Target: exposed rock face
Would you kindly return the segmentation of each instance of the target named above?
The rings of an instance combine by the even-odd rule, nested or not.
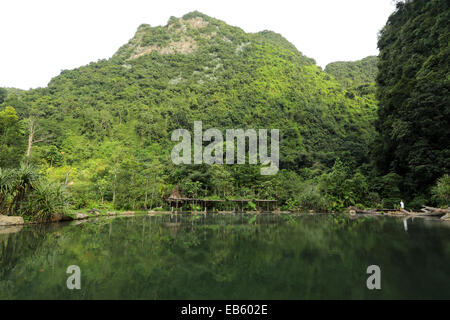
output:
[[[117,54],[128,59],[132,60],[151,53],[156,52],[163,55],[180,54],[191,54],[197,51],[199,46],[198,42],[198,38],[210,38],[217,33],[212,31],[206,32],[199,32],[198,30],[207,27],[210,23],[203,18],[203,17],[180,18],[171,18],[166,26],[152,27],[146,23],[141,25],[133,38],[125,45],[121,48]]]
[[[441,217],[441,220],[450,221],[450,213],[449,213],[445,214],[445,215]]]
[[[135,214],[135,212],[133,211],[128,211],[120,213],[121,216],[134,216]]]
[[[156,51],[162,54],[173,54],[178,53],[187,54],[195,52],[197,50],[198,46],[197,42],[193,38],[189,37],[185,37],[177,41],[172,41],[165,46],[151,45],[152,46],[140,47],[140,46],[135,49],[136,53],[131,56],[130,59],[136,59],[141,56],[146,55],[154,51]]]
[[[81,213],[75,213],[76,219],[77,220],[81,220],[88,219],[89,216],[87,214]]]
[[[205,27],[208,25],[208,22],[203,20],[201,17],[197,17],[193,18],[187,19],[180,18],[179,20],[180,24],[184,31],[183,25],[188,25],[193,29],[197,29]],[[174,25],[169,25],[169,29],[170,28]]]
[[[115,212],[107,212],[107,216],[115,216],[118,214]]]
[[[0,215],[0,226],[6,226],[19,225],[23,225],[24,223],[24,221],[22,217],[14,216],[10,216]]]

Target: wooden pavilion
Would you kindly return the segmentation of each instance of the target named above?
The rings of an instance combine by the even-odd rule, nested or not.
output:
[[[200,207],[203,212],[212,211],[214,212],[219,211],[218,206],[225,210],[222,211],[237,212],[244,212],[244,207],[251,202],[255,204],[258,212],[267,211],[267,212],[276,210],[277,206],[277,200],[255,199],[213,199],[191,198],[184,197],[181,191],[176,187],[172,192],[169,197],[165,199],[168,202],[172,212],[175,210],[181,212],[183,207],[189,205],[193,208]]]

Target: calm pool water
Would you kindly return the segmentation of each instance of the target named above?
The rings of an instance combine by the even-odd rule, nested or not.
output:
[[[29,226],[15,233],[7,233],[6,229],[0,229],[0,299],[400,299],[426,299],[433,298],[450,299],[450,224],[419,219],[408,220],[407,232],[402,219],[371,217],[354,219],[322,215],[293,217],[289,216],[265,215],[257,216],[237,214],[238,215],[178,216],[148,216],[105,218],[77,223]],[[381,270],[381,290],[368,290],[366,286],[367,275],[366,270],[369,265],[378,265]],[[66,281],[69,276],[66,271],[71,264],[81,268],[81,290],[67,290]]]

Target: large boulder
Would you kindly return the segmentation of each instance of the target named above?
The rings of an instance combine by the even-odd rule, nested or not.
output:
[[[70,221],[74,220],[73,217],[69,216],[70,215],[65,215],[58,213],[52,213],[50,217],[50,222],[57,222]]]
[[[86,214],[82,213],[75,213],[75,220],[82,220],[87,219],[90,217]]]
[[[24,223],[24,221],[22,217],[16,216],[10,216],[0,215],[0,226],[4,226],[19,225],[23,225]]]

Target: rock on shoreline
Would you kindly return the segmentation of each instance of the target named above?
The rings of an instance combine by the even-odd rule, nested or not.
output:
[[[134,216],[135,214],[135,212],[133,211],[128,211],[120,213],[121,216]]]
[[[75,213],[75,220],[82,220],[87,219],[90,217],[86,214],[82,213]]]
[[[9,226],[18,225],[22,225],[24,224],[24,220],[23,217],[15,216],[10,216],[0,215],[0,226]]]

